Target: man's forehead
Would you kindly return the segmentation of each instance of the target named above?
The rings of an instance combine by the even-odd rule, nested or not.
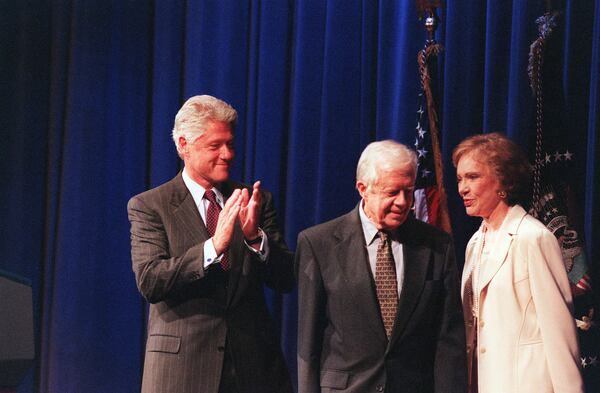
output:
[[[405,189],[414,188],[415,184],[415,179],[411,176],[402,176],[400,177],[396,177],[395,179],[387,178],[380,179],[373,184],[374,189],[385,191],[388,190]]]
[[[228,123],[222,122],[211,122],[206,128],[204,132],[199,136],[199,139],[209,140],[218,139],[232,139],[234,135],[232,127]]]

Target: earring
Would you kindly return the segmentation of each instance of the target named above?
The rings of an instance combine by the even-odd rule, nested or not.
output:
[[[498,195],[501,199],[505,199],[507,196],[506,192],[504,191],[500,191],[497,193]]]

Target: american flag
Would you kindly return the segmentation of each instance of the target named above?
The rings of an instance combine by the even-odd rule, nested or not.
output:
[[[421,90],[418,99],[417,123],[415,129],[415,139],[414,146],[417,153],[418,160],[417,177],[415,187],[415,216],[419,219],[429,223],[451,234],[451,229],[447,206],[446,195],[443,184],[443,167],[439,142],[437,119],[430,81],[428,66],[429,56],[436,55],[442,48],[433,41],[428,41],[425,47],[419,54],[419,62],[421,78]]]

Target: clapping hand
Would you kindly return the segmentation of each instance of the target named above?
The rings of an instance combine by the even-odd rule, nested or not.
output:
[[[234,227],[242,206],[242,190],[236,189],[228,199],[219,215],[218,221],[213,238],[213,244],[218,256],[228,249],[233,236]]]
[[[241,191],[241,200],[239,212],[239,217],[242,230],[246,239],[256,239],[259,235],[260,206],[261,202],[260,181],[256,181],[253,186],[252,194],[250,195],[248,190],[244,188]]]

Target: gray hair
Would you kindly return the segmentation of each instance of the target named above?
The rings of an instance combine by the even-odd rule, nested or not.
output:
[[[362,181],[369,187],[377,183],[379,171],[386,170],[403,169],[409,164],[414,179],[416,179],[417,167],[417,157],[415,152],[408,147],[398,142],[391,140],[385,140],[371,143],[363,150],[358,162],[356,177],[358,181]]]
[[[229,123],[233,127],[237,120],[237,111],[227,103],[219,99],[209,95],[192,96],[185,102],[176,115],[172,135],[174,141],[179,155],[180,153],[179,138],[183,136],[189,143],[192,143],[205,132],[208,125],[213,121]]]

